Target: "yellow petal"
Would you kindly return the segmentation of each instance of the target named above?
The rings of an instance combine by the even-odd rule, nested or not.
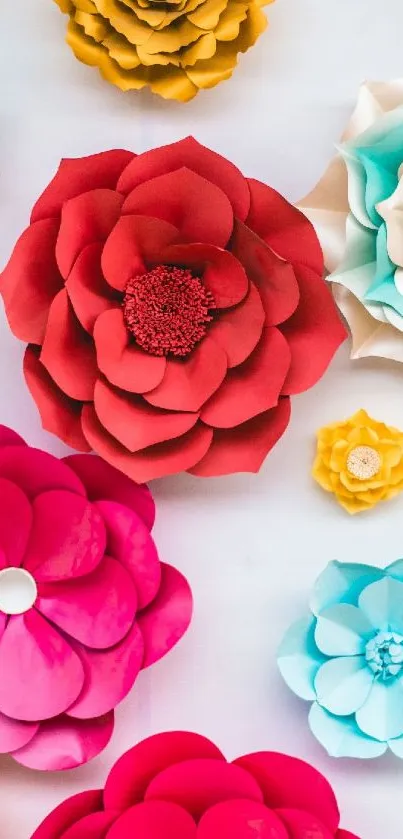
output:
[[[121,35],[117,33],[114,33],[104,40],[103,44],[107,49],[111,58],[118,63],[120,67],[126,70],[132,70],[138,67],[141,63],[137,53],[137,48],[131,44]]]
[[[340,472],[345,469],[346,463],[346,458],[350,447],[348,442],[344,440],[340,440],[335,442],[332,448],[331,453],[329,464],[330,469],[336,472]]]
[[[145,48],[141,46],[137,46],[137,53],[141,63],[147,67],[175,65],[179,67],[180,65],[180,58],[174,53],[155,53],[149,54]]]
[[[205,0],[205,2],[198,7],[197,10],[189,15],[189,20],[197,26],[206,30],[212,30],[217,26],[220,15],[226,7],[228,0]]]
[[[215,36],[217,40],[228,41],[233,40],[238,37],[241,22],[246,18],[248,6],[246,3],[242,3],[230,2],[220,17],[219,23],[215,30]]]
[[[55,0],[56,4],[59,6],[60,10],[64,13],[70,13],[74,11],[74,7],[72,2],[69,1],[71,0]]]
[[[209,59],[216,53],[216,40],[213,33],[206,33],[193,45],[187,48],[181,52],[181,65],[185,67],[194,65],[196,61],[203,59]]]
[[[129,42],[137,46],[145,43],[150,37],[153,31],[147,24],[139,20],[133,12],[125,10],[123,6],[118,4],[116,0],[95,0],[98,11],[109,20],[113,28],[118,32],[126,37]]]
[[[356,446],[361,445],[367,445],[375,448],[379,440],[377,433],[372,428],[368,427],[355,427],[348,433],[347,438],[350,442]]]
[[[240,34],[236,42],[238,51],[245,52],[254,44],[259,36],[267,27],[267,21],[266,17],[255,1],[249,7],[247,18],[242,24],[240,28]]]
[[[323,463],[320,457],[316,457],[312,470],[312,476],[321,487],[325,490],[331,492],[333,491],[333,488],[330,479],[329,471]]]
[[[81,26],[87,36],[93,38],[95,41],[100,42],[105,38],[110,30],[109,24],[99,15],[89,14],[78,9],[75,13],[74,18],[77,24]]]
[[[151,54],[161,52],[176,52],[182,47],[184,47],[195,41],[204,34],[203,30],[196,27],[187,20],[179,22],[177,26],[164,29],[160,31],[154,31],[143,46],[145,46],[147,53]]]
[[[107,54],[101,56],[99,67],[102,75],[105,79],[124,91],[135,90],[139,90],[146,86],[149,82],[149,70],[141,65],[134,69],[130,70],[126,70],[122,68]]]
[[[352,515],[370,509],[374,505],[370,502],[368,503],[362,500],[355,498],[348,499],[342,496],[336,495],[336,498],[338,502],[346,511]]]
[[[77,58],[85,64],[99,66],[102,56],[107,51],[102,46],[86,36],[84,30],[72,20],[70,20],[67,29],[67,34],[66,38],[67,42],[73,51]]]
[[[191,68],[187,70],[187,74],[190,80],[199,88],[211,88],[221,81],[230,77],[237,63],[237,55],[234,49],[234,42],[227,43],[223,42],[217,45],[217,49],[214,57],[206,61],[199,61]]]
[[[188,79],[187,75],[183,70],[173,67],[169,67],[158,76],[156,74],[150,84],[151,90],[164,98],[178,100],[183,102],[188,101],[196,95],[198,91],[197,87]]]

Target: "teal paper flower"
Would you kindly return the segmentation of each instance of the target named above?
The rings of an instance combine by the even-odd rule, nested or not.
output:
[[[331,562],[317,580],[311,601],[311,615],[289,627],[278,653],[278,664],[283,677],[293,692],[312,703],[309,715],[310,729],[330,755],[337,757],[371,758],[381,756],[389,747],[398,757],[403,758],[403,558],[383,570],[369,565]]]

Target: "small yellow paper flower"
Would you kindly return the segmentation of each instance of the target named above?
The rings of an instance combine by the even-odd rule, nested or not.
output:
[[[200,88],[209,88],[230,77],[237,63],[238,53],[247,51],[267,26],[266,17],[259,7],[273,0],[55,0],[62,12],[69,13],[67,41],[77,58],[87,64],[97,66],[104,78],[123,90],[140,89],[146,86],[164,98],[188,101],[196,95]]]
[[[373,419],[362,409],[345,421],[332,424],[319,430],[317,434],[317,453],[312,472],[313,476],[323,489],[334,494],[338,502],[351,514],[369,509],[379,502],[393,497],[403,490],[403,433],[396,429]]]

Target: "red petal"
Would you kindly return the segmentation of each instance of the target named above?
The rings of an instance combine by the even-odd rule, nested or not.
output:
[[[13,757],[20,764],[28,768],[41,770],[56,771],[74,768],[96,757],[107,745],[112,735],[114,726],[114,716],[112,711],[105,716],[87,720],[77,720],[64,716],[42,723],[38,732],[32,739],[28,745],[14,752]],[[49,834],[44,832],[35,834],[35,839],[45,839]]]
[[[153,389],[162,381],[166,366],[166,357],[150,355],[133,343],[124,323],[122,309],[118,309],[110,309],[99,316],[94,326],[94,336],[98,365],[101,371],[111,383],[129,392],[140,393]]]
[[[359,837],[355,834],[351,834],[353,833],[341,829],[337,831],[335,835],[335,839],[359,839]]]
[[[268,243],[271,248],[282,258],[294,264],[306,265],[322,276],[324,269],[323,256],[319,242],[313,227],[307,218],[294,206],[273,189],[255,179],[248,179],[251,201],[249,214],[246,220],[246,224]]]
[[[288,322],[282,326],[282,331],[291,349],[291,365],[283,389],[283,393],[290,395],[307,390],[321,378],[341,343],[345,340],[347,334],[338,313],[329,286],[310,269],[301,265],[295,269],[300,291],[300,302],[296,312]]]
[[[27,497],[20,487],[13,482],[0,477],[0,549],[4,559],[3,568],[7,565],[17,567],[21,565],[25,554],[31,530],[33,517],[31,505]]]
[[[96,812],[85,816],[67,829],[67,831],[60,835],[60,839],[86,839],[105,839],[108,834],[110,826],[116,821],[117,813]]]
[[[4,425],[0,425],[0,448],[5,446],[16,445],[20,445],[27,446],[27,444],[23,438],[10,428]]]
[[[58,436],[68,445],[80,451],[89,452],[90,448],[83,434],[81,426],[81,415],[82,403],[71,399],[57,387],[40,361],[37,352],[28,346],[24,356],[24,373],[27,385],[35,401],[39,411],[43,428],[48,431]]]
[[[223,761],[224,757],[217,747],[208,739],[198,734],[178,731],[172,731],[154,735],[142,741],[123,755],[114,765],[106,781],[104,793],[104,807],[108,810],[123,810],[141,801],[147,788],[154,777],[171,765],[196,758]],[[37,839],[46,839],[45,836]]]
[[[250,774],[237,766],[220,761],[208,759],[195,759],[176,763],[157,774],[148,787],[145,794],[145,800],[167,800],[178,804],[183,807],[197,820],[211,807],[220,802],[236,798],[245,798],[260,802],[264,799],[259,786]]]
[[[36,203],[31,213],[31,223],[43,218],[58,217],[64,202],[89,190],[102,189],[114,189],[119,177],[127,166],[135,157],[134,153],[123,150],[111,150],[84,157],[62,159],[56,174]]]
[[[14,720],[0,713],[0,753],[3,754],[13,752],[14,750],[26,745],[38,731],[39,723],[35,722],[31,723]]]
[[[193,608],[193,602],[191,590],[187,581],[180,572],[171,566],[161,562],[161,583],[157,596],[146,609],[138,614],[137,621],[143,636],[145,648],[143,663],[143,668],[150,666],[164,656],[168,651],[174,647],[187,630],[191,620]]]
[[[101,514],[107,530],[107,546],[109,554],[117,559],[129,572],[135,584],[138,600],[138,609],[145,609],[156,596],[161,583],[161,566],[155,544],[149,533],[149,529],[137,513],[119,503],[112,501],[99,501],[96,505]]]
[[[197,274],[202,277],[203,284],[213,296],[215,304],[218,309],[231,307],[244,299],[247,293],[249,284],[244,268],[232,254],[215,246],[206,244],[180,244],[168,246],[161,254],[161,261],[165,264],[179,264],[184,267],[190,268]]]
[[[31,839],[54,839],[61,836],[63,832],[80,819],[89,813],[101,809],[102,805],[102,790],[91,790],[79,793],[65,800],[48,815],[34,833]]]
[[[288,424],[290,416],[290,399],[281,398],[278,405],[274,408],[232,429],[226,430],[215,430],[212,443],[206,455],[194,466],[187,470],[192,474],[205,477],[217,476],[239,472],[258,472],[265,458],[284,432]]]
[[[186,811],[174,804],[162,801],[140,803],[131,808],[121,815],[109,832],[107,839],[122,839],[122,837],[136,837],[136,839],[196,839],[197,828],[195,822]],[[68,837],[68,839],[74,839],[74,837]]]
[[[135,216],[126,215],[120,218],[107,240],[104,247],[101,260],[102,268],[105,278],[111,287],[119,291],[124,291],[126,284],[132,277],[146,273],[148,263],[154,264],[160,262],[160,253],[168,245],[178,240],[179,232],[174,226],[159,219],[139,215]]]
[[[123,199],[116,191],[104,189],[94,189],[69,200],[63,205],[59,232],[56,245],[56,259],[62,276],[67,279],[76,259],[84,248],[93,243],[105,240],[118,220]]]
[[[69,301],[66,289],[62,289],[56,296],[51,306],[44,340],[40,356],[40,360],[58,387],[72,399],[79,401],[92,400],[97,374],[96,356],[93,343],[77,319]]]
[[[227,359],[224,350],[207,335],[196,347],[188,357],[179,360],[173,359],[167,359],[165,373],[161,383],[151,392],[144,394],[146,401],[157,407],[175,411],[198,411],[210,396],[219,388],[225,377],[227,370]]]
[[[276,406],[290,363],[290,351],[287,343],[280,331],[273,326],[263,329],[262,337],[255,351],[243,364],[229,371],[222,385],[204,406],[201,413],[201,419],[207,424],[217,428],[232,428]]]
[[[79,255],[75,262],[66,282],[66,286],[70,300],[76,315],[82,326],[91,334],[98,315],[111,308],[117,307],[121,304],[104,279],[101,268],[101,255],[103,247],[102,243],[96,242],[86,247]]]
[[[231,310],[220,313],[219,318],[212,323],[209,328],[209,334],[226,352],[229,368],[235,367],[247,359],[256,346],[260,338],[265,320],[265,314],[260,297],[254,285],[250,284],[247,296],[238,306]]]
[[[44,334],[49,308],[54,296],[64,286],[56,263],[55,248],[59,225],[56,220],[44,220],[36,223],[26,229],[18,240],[8,264],[0,276],[0,289],[4,302],[7,317],[11,330],[20,340],[41,344]]]
[[[106,530],[100,514],[97,508],[80,495],[62,490],[54,490],[42,493],[35,498],[32,505],[33,517],[33,524],[23,565],[28,570],[33,573],[37,582],[67,580],[90,573],[102,560],[106,546]]]
[[[186,241],[207,243],[221,247],[225,247],[231,235],[233,226],[233,212],[230,202],[222,190],[190,169],[181,168],[176,171],[161,175],[139,185],[130,193],[123,204],[122,213],[146,215],[161,219],[175,226]]]
[[[54,489],[63,489],[85,496],[84,486],[74,472],[60,460],[52,455],[33,447],[8,446],[0,448],[0,476],[9,480],[18,486],[31,500],[41,493]]]
[[[194,426],[199,417],[199,413],[177,413],[160,410],[147,404],[142,397],[126,395],[122,392],[118,392],[99,379],[95,388],[94,406],[98,417],[103,426],[124,446],[130,451],[135,452],[154,444],[181,436]]]
[[[330,830],[312,814],[298,809],[286,808],[275,810],[287,828],[287,836],[291,839],[311,839],[312,836],[316,839],[334,839],[334,832]]]
[[[145,482],[149,480],[189,469],[205,455],[211,443],[213,431],[205,426],[198,424],[192,429],[180,438],[153,446],[136,453],[131,453],[117,442],[103,427],[99,422],[92,406],[88,405],[83,407],[82,422],[83,430],[92,448],[106,460],[129,477],[138,482]]]
[[[228,160],[200,144],[192,137],[187,137],[181,141],[148,151],[138,156],[131,162],[118,181],[118,189],[126,194],[139,185],[157,176],[172,172],[183,167],[190,169],[219,187],[228,197],[232,205],[234,214],[243,221],[249,211],[250,197],[247,181],[239,170]]]
[[[331,832],[336,832],[339,822],[339,814],[336,799],[330,784],[319,772],[310,765],[299,759],[279,753],[269,752],[259,752],[254,754],[246,755],[236,760],[235,764],[250,772],[257,780],[263,792],[266,803],[270,808],[292,808],[306,810],[323,822]]]
[[[155,505],[150,491],[147,486],[137,484],[100,458],[95,456],[81,455],[70,455],[62,460],[79,476],[85,487],[89,500],[96,501],[103,499],[116,502],[130,508],[135,514],[139,515],[149,530],[151,530],[155,520]]]
[[[245,267],[250,281],[254,283],[259,293],[266,316],[266,325],[278,325],[288,319],[296,310],[299,299],[299,290],[293,267],[279,258],[272,250],[247,227],[241,223],[236,221],[231,246],[232,251]]]
[[[207,811],[200,820],[198,827],[197,839],[250,839],[257,828],[256,839],[289,839],[289,836],[278,816],[264,805],[256,801],[235,799],[219,803]]]

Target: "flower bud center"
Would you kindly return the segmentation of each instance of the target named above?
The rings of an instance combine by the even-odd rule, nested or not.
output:
[[[366,660],[369,666],[378,678],[385,680],[401,675],[403,666],[403,636],[394,632],[380,632],[366,644],[365,653]]]
[[[33,605],[37,597],[37,588],[36,583],[32,575],[27,571],[18,567],[8,567],[0,572],[0,611],[9,615],[13,615],[22,614],[30,609]]]
[[[379,472],[381,465],[381,458],[378,452],[372,446],[362,445],[354,448],[350,451],[347,460],[347,468],[349,473],[359,480],[367,480],[372,478]]]

